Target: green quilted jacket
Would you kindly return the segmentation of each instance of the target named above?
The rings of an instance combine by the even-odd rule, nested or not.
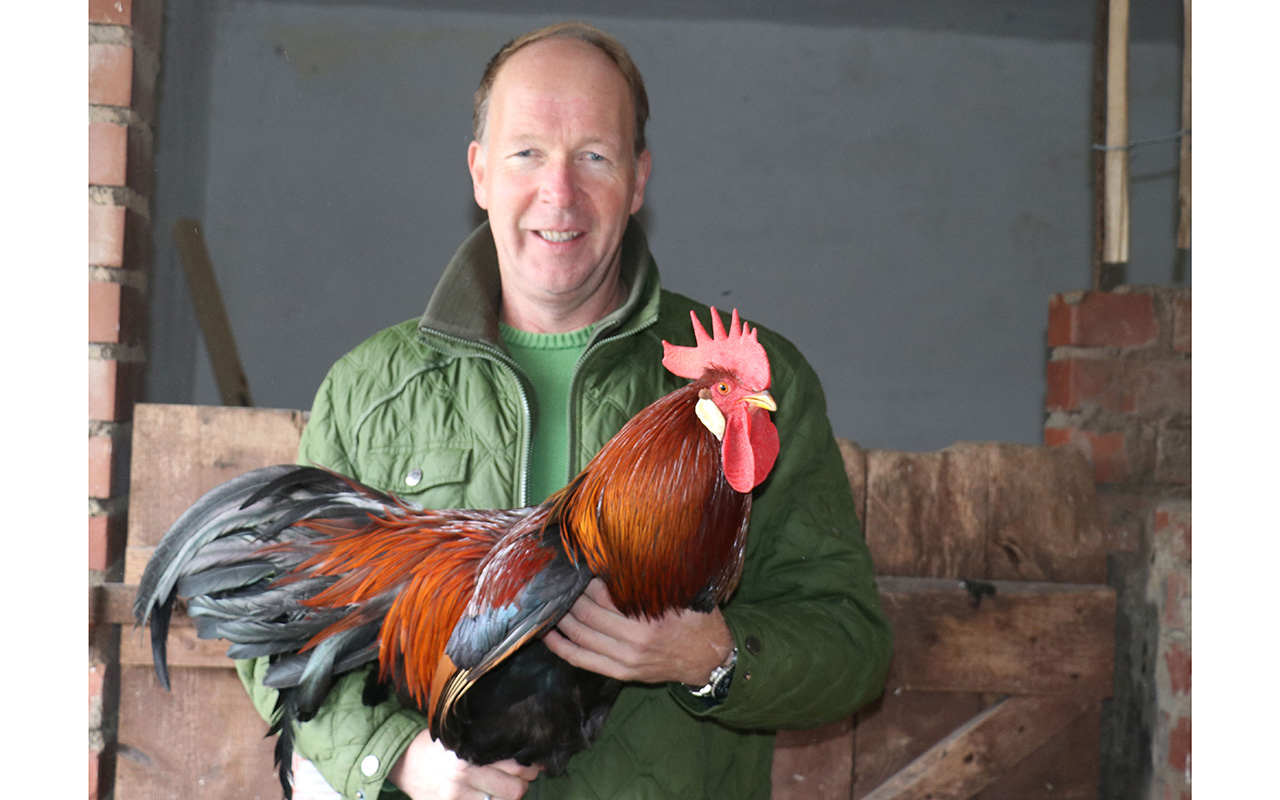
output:
[[[624,688],[595,746],[573,758],[565,777],[538,779],[526,797],[612,799],[768,798],[775,729],[813,727],[846,716],[881,692],[892,642],[818,379],[800,353],[785,339],[761,327],[758,338],[769,354],[781,451],[774,469],[754,500],[741,586],[723,611],[740,654],[730,692],[723,704],[709,708],[678,684]],[[500,290],[493,239],[484,224],[465,242],[446,270],[421,320],[405,322],[376,334],[337,362],[319,389],[300,449],[299,462],[320,464],[428,507],[516,508],[527,504],[525,471],[536,406],[526,380],[502,346],[496,321]],[[632,221],[623,240],[623,277],[630,291],[626,304],[599,324],[571,379],[569,474],[575,474],[634,413],[685,382],[663,369],[661,341],[693,345],[690,308],[709,321],[708,307],[661,288],[642,230]],[[361,703],[363,671],[339,680],[320,714],[298,728],[297,747],[342,795],[359,800],[402,796],[385,775],[425,722],[421,714],[393,700],[372,708]],[[260,713],[270,715],[276,692],[260,685],[265,659],[237,665]]]

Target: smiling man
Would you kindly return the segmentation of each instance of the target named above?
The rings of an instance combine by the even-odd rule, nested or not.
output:
[[[513,508],[537,503],[562,486],[635,412],[684,383],[661,367],[662,340],[690,345],[689,311],[709,319],[708,307],[663,289],[643,232],[632,216],[643,204],[652,161],[643,136],[649,106],[640,74],[620,43],[590,25],[567,23],[531,32],[509,43],[490,61],[475,97],[474,140],[466,153],[476,201],[489,215],[449,263],[422,316],[375,334],[335,365],[318,391],[299,452],[300,463],[314,462],[430,508]],[[544,642],[575,666],[628,681],[594,746],[572,758],[565,775],[553,777],[514,762],[482,765],[464,763],[430,737],[422,714],[369,690],[368,669],[340,679],[314,720],[298,725],[296,747],[342,796],[437,798],[768,798],[775,729],[812,726],[845,716],[882,691],[891,639],[818,380],[800,354],[781,336],[759,327],[759,340],[769,354],[782,450],[769,479],[756,490],[741,585],[724,609],[636,621],[621,615],[597,579]],[[270,717],[276,694],[260,684],[266,661],[240,662],[240,673],[262,715]]]

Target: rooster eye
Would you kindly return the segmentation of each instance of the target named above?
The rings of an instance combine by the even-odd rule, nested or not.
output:
[[[717,384],[716,389],[720,394],[725,395],[729,393],[729,387],[727,383],[723,381]]]

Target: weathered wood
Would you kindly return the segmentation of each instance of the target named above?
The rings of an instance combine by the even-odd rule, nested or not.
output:
[[[204,237],[197,220],[181,219],[173,224],[173,235],[184,269],[223,404],[229,406],[253,406],[248,384]]]
[[[1096,584],[1106,583],[1106,549],[1101,530],[1093,473],[1084,455],[1077,448],[1045,447],[1001,443],[985,445],[988,493],[986,528],[986,578],[1021,581],[1045,581]]]
[[[1100,703],[1087,710],[1012,768],[997,776],[975,796],[977,800],[1099,800],[1099,784],[1101,773],[1101,734],[1102,710]]]
[[[146,404],[139,404],[135,409],[128,541],[130,548],[155,545],[172,522],[207,490],[244,472],[267,465],[293,462],[307,414],[292,410]],[[126,558],[125,583],[136,583],[140,575],[138,558]]]
[[[1179,176],[1178,189],[1179,219],[1176,236],[1176,246],[1181,249],[1189,249],[1191,245],[1191,181],[1192,69],[1192,53],[1191,0],[1184,0],[1184,42],[1181,101],[1181,128],[1183,132],[1179,150]]]
[[[946,580],[884,577],[879,580],[883,605],[895,629],[895,645],[889,687],[915,690],[1069,695],[1099,698],[1109,697],[1112,687],[1115,592],[1108,586],[993,581],[964,585]]]
[[[979,446],[955,446],[935,453],[908,453],[879,450],[866,451],[867,486],[866,493],[866,537],[878,573],[886,575],[906,575],[932,577],[985,577],[986,452]]]
[[[973,797],[997,776],[1015,765],[1088,710],[1092,705],[1074,698],[1024,696],[1007,698],[988,708],[954,731],[867,795],[864,800],[965,800]]]
[[[1105,183],[1105,205],[1104,262],[1111,264],[1129,262],[1130,228],[1129,168],[1128,75],[1129,24],[1129,0],[1110,0],[1107,48],[1107,109],[1104,163]]]
[[[772,800],[846,800],[850,798],[853,773],[854,747],[853,718],[849,717],[816,729],[779,731],[774,754],[772,777]]]
[[[852,799],[860,800],[957,728],[981,712],[989,705],[980,693],[907,691],[889,684],[881,698],[856,713],[855,742],[856,761]]]
[[[149,667],[122,666],[115,797],[125,800],[171,800],[245,798],[277,800],[282,794],[272,766],[274,739],[263,738],[268,726],[256,713],[235,673],[230,670],[171,670],[171,693],[161,688]]]

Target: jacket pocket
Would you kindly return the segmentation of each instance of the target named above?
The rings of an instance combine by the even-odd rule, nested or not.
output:
[[[469,479],[471,448],[443,447],[427,448],[384,448],[370,453],[364,476],[367,482],[404,499],[420,502],[432,489],[464,483]]]

